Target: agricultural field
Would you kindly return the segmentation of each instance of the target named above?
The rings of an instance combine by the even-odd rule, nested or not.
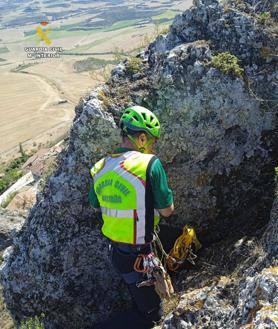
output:
[[[112,68],[115,63],[115,53],[120,51],[128,56],[146,45],[146,40],[151,40],[155,35],[169,26],[176,15],[191,6],[191,0],[161,1],[156,0],[150,1],[130,1],[110,0],[102,1],[80,0],[67,1],[63,0],[21,1],[14,1],[0,0],[0,85],[0,162],[17,155],[19,142],[28,151],[57,141],[65,136],[71,124],[74,114],[74,108],[80,98],[101,82],[102,71],[104,67]],[[26,47],[60,47],[59,58],[27,58]],[[50,43],[46,45],[46,40],[39,37],[38,26],[47,35]],[[91,74],[95,71],[100,74]]]

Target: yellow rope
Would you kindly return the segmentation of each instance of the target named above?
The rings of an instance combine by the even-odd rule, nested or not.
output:
[[[177,238],[174,245],[169,254],[166,253],[158,236],[158,231],[155,232],[156,239],[155,241],[162,253],[162,257],[161,261],[163,262],[163,258],[164,258],[167,266],[170,271],[176,271],[181,265],[185,260],[187,260],[195,265],[195,260],[197,256],[193,252],[192,247],[194,246],[196,252],[201,248],[201,244],[197,238],[195,229],[188,225],[184,225],[183,232],[181,236]]]

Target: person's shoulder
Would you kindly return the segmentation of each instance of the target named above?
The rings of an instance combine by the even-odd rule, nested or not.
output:
[[[162,170],[164,171],[164,170],[161,160],[156,156],[155,155],[151,164],[151,171],[154,172],[158,172]]]
[[[103,158],[101,159],[94,164],[90,170],[90,173],[92,177],[95,175],[104,167],[105,163],[105,158]]]
[[[153,154],[150,154],[144,153],[137,151],[133,150],[135,151],[130,151],[131,157],[138,158],[136,159],[141,158],[141,159],[143,158],[145,160],[150,160],[155,157],[157,157]]]

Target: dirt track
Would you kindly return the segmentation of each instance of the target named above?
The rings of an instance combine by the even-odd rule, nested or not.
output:
[[[88,73],[78,74],[73,71],[72,64],[73,61],[67,60],[68,61],[46,62],[24,69],[19,72],[10,72],[10,67],[0,68],[0,82],[2,87],[0,91],[0,160],[7,158],[16,151],[17,153],[19,143],[26,145],[28,150],[47,143],[59,140],[59,137],[63,138],[68,130],[74,116],[74,108],[78,102],[80,97],[94,86],[96,82],[94,82]]]

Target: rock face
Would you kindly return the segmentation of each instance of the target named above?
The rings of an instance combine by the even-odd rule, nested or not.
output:
[[[126,291],[110,264],[106,242],[99,232],[99,220],[89,205],[87,197],[90,181],[88,169],[107,152],[111,152],[120,139],[117,125],[121,111],[125,106],[136,103],[150,108],[158,115],[163,127],[162,137],[157,151],[168,171],[170,183],[175,195],[176,212],[170,222],[180,226],[190,222],[194,224],[205,247],[226,240],[232,248],[223,249],[224,255],[231,251],[236,257],[234,263],[240,267],[239,261],[245,262],[240,253],[241,240],[246,240],[246,251],[254,236],[261,236],[269,220],[274,196],[274,168],[277,161],[277,121],[275,103],[277,96],[274,65],[275,42],[271,15],[267,23],[263,23],[259,18],[264,8],[252,11],[248,1],[245,8],[239,8],[233,3],[222,5],[217,0],[195,1],[195,6],[175,18],[168,34],[159,36],[145,51],[138,55],[140,70],[134,70],[131,61],[127,60],[114,69],[108,83],[94,91],[76,107],[76,116],[73,123],[67,148],[60,154],[58,169],[49,179],[12,247],[5,253],[5,260],[1,267],[1,278],[4,289],[6,302],[16,320],[44,312],[46,329],[67,328],[84,328],[127,304],[128,298]],[[248,254],[248,265],[254,276],[249,280],[244,265],[236,272],[243,276],[243,281],[231,284],[227,290],[235,298],[231,300],[224,296],[223,300],[216,299],[231,280],[231,265],[221,269],[221,277],[215,284],[198,282],[200,290],[185,292],[185,296],[180,305],[180,312],[169,314],[162,328],[190,328],[193,324],[198,328],[236,328],[251,321],[262,326],[264,315],[273,305],[277,279],[273,279],[273,255],[278,252],[275,246],[277,239],[269,229],[261,262],[253,266],[255,259]],[[228,51],[239,59],[244,73],[240,75],[222,73],[221,66],[216,68],[212,61],[214,55]],[[184,272],[180,272],[177,287],[180,292],[187,290],[190,281],[182,282]],[[254,302],[257,286],[262,292],[260,307]]]
[[[230,245],[227,246],[229,253],[222,252],[229,261],[233,261],[233,258],[238,257],[243,251],[244,257],[240,261],[237,268],[230,274],[228,270],[223,276],[221,270],[214,274],[212,282],[201,281],[203,286],[197,288],[193,286],[186,293],[182,294],[178,306],[165,319],[162,326],[159,328],[165,329],[188,328],[221,328],[225,329],[236,328],[247,328],[270,329],[277,328],[278,322],[277,318],[278,312],[277,302],[278,278],[277,237],[278,220],[277,211],[277,196],[271,214],[271,219],[268,225],[266,232],[259,241],[250,239],[245,242],[245,247],[241,239],[234,247]],[[184,277],[183,286],[191,286],[185,281],[190,281],[184,272]],[[197,269],[191,276],[197,276],[199,274]],[[215,262],[219,269],[223,264]],[[208,273],[211,269],[212,264],[205,264],[210,267]],[[234,253],[235,257],[228,257]],[[278,184],[275,192],[278,193]]]
[[[22,225],[24,224],[25,218],[19,215],[15,215],[14,212],[12,212],[0,209],[0,254],[6,248],[10,245],[12,244],[13,237],[15,236],[17,232],[21,229]]]

